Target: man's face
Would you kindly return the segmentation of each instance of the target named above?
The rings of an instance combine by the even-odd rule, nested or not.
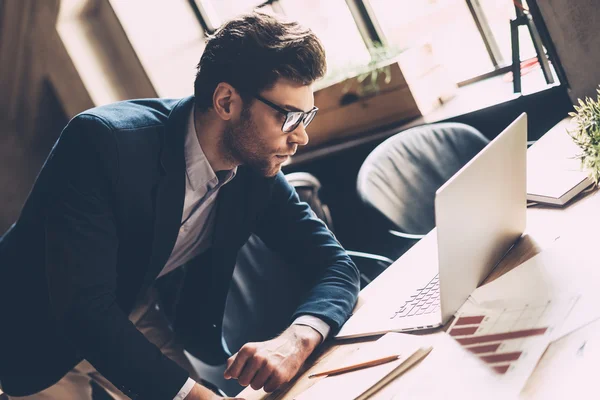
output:
[[[255,99],[242,112],[239,119],[230,122],[224,133],[223,139],[225,148],[238,163],[247,165],[259,171],[265,176],[270,177],[276,175],[280,170],[283,163],[296,152],[297,148],[309,142],[304,126],[301,122],[294,131],[288,133],[282,132],[282,126],[286,116],[268,105]],[[303,86],[281,78],[271,89],[264,91],[258,94],[268,101],[288,111],[310,111],[314,105],[314,99],[311,86]]]

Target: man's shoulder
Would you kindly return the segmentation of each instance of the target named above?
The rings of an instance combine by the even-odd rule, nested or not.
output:
[[[152,98],[148,99],[143,99],[127,100],[96,107],[85,111],[77,116],[81,118],[95,118],[114,131],[143,129],[147,128],[164,126],[166,123],[172,110],[176,107],[176,105],[186,99],[173,99]]]

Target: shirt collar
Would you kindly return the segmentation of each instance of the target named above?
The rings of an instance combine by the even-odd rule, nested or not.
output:
[[[218,185],[222,186],[234,178],[237,171],[237,167],[228,171],[219,171],[219,178],[215,173],[204,153],[198,140],[194,122],[194,111],[195,107],[192,107],[188,121],[184,148],[186,167],[186,173],[188,182],[193,191],[205,188],[212,189]]]

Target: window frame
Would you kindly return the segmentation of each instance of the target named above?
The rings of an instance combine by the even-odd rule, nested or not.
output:
[[[513,60],[506,62],[503,57],[486,17],[483,9],[478,0],[465,0],[471,15],[478,30],[491,62],[494,67],[493,70],[456,83],[459,88],[477,82],[512,71]],[[366,47],[370,50],[387,44],[387,40],[369,0],[345,0]],[[191,7],[202,28],[207,36],[212,34],[220,24],[215,12],[211,11],[210,0],[187,0]],[[256,6],[256,8],[271,6],[278,12],[284,11],[277,0],[266,0]],[[537,21],[534,23],[537,29],[543,31],[543,27],[539,27]],[[514,4],[518,12],[518,5]],[[547,58],[548,54],[541,55]],[[516,1],[521,5],[521,0]],[[541,43],[536,44],[541,48]],[[531,39],[535,41],[536,37]]]

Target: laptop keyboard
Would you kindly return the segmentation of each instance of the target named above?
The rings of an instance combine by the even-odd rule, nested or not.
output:
[[[389,319],[399,318],[416,315],[430,314],[439,310],[440,306],[439,275],[436,275],[426,286],[417,290],[405,303],[398,311],[394,312],[394,315]]]

